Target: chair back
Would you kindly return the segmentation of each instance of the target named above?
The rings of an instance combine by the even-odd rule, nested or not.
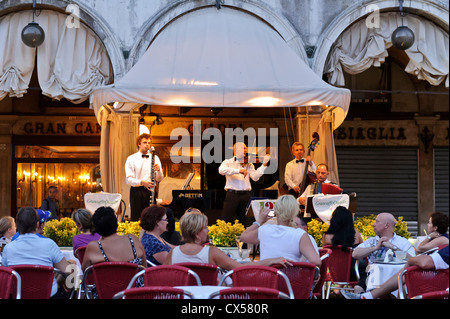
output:
[[[350,282],[351,261],[352,257],[352,250],[349,248],[343,248],[341,245],[337,246],[327,245],[323,248],[331,249],[332,253],[328,258],[329,259],[328,266],[329,271],[333,282]]]
[[[19,274],[10,267],[0,266],[0,299],[8,299],[12,297],[16,299],[21,299],[21,278]],[[14,288],[16,291],[15,297],[13,294]]]
[[[198,275],[193,271],[186,267],[175,265],[159,265],[152,267],[146,268],[145,270],[141,271],[133,277],[128,286],[127,289],[132,288],[134,282],[141,276],[143,276],[143,280],[144,286],[167,286],[171,287],[178,286],[189,286],[191,281],[191,277],[195,277],[195,284],[201,286],[201,281]]]
[[[332,253],[332,250],[328,248],[321,248],[323,249],[319,249],[319,253],[322,263],[320,269],[320,277],[313,290],[313,294],[315,297],[322,296],[323,298],[323,288],[324,282],[328,279],[327,276],[329,262],[330,258],[329,258]]]
[[[290,266],[285,267],[281,265],[276,265],[272,266],[287,275],[293,291],[295,299],[310,299],[312,291],[312,286],[314,279],[316,268],[319,269],[315,265],[311,263],[301,262],[295,262]],[[285,280],[278,280],[278,290],[287,294],[289,293]]]
[[[279,280],[280,276],[284,280],[291,299],[294,299],[294,294],[288,277],[284,273],[277,269],[273,267],[263,266],[244,266],[235,268],[227,272],[220,280],[219,285],[220,286],[225,282],[226,278],[231,277],[233,285],[233,287],[258,287],[269,288],[278,290]]]
[[[80,263],[81,265],[83,262],[83,261],[85,253],[87,246],[86,244],[86,246],[82,246],[77,248],[75,252],[75,256],[76,256]]]
[[[449,286],[449,270],[447,269],[436,270],[434,269],[428,270],[422,269],[417,266],[410,266],[403,270],[399,276],[399,288],[403,286],[403,277],[405,286],[406,284],[407,296],[408,298],[412,298],[419,295],[429,292],[441,291],[446,290]],[[404,300],[403,289],[399,289],[400,298]]]
[[[92,271],[94,281],[99,300],[100,299],[112,299],[115,294],[123,290],[125,290],[128,284],[135,274],[138,273],[142,266],[133,263],[125,262],[103,262],[92,265],[87,268],[84,275],[86,279],[90,271]]]
[[[231,278],[233,283],[233,287],[263,287],[275,289],[278,289],[278,272],[276,268],[265,266],[246,266],[244,267],[238,267],[234,269],[231,274]]]
[[[449,299],[449,291],[447,290],[443,290],[445,291],[439,291],[424,293],[424,294],[413,297],[412,299]]]
[[[289,299],[289,296],[282,292],[276,289],[261,287],[231,287],[233,288],[225,289],[221,290],[210,295],[209,299],[213,299],[219,296],[221,300],[222,299]]]
[[[33,265],[16,265],[9,267],[14,270],[20,275],[21,281],[21,299],[49,299],[51,295],[53,281],[54,279],[54,268],[49,266]],[[13,293],[17,293],[16,289],[15,287]]]
[[[217,266],[215,265],[204,263],[195,263],[188,262],[184,263],[177,263],[176,265],[188,268],[194,271],[200,278],[202,285],[208,285],[217,286],[218,282],[218,276],[219,270]],[[191,276],[189,285],[196,285],[195,277]]]
[[[192,298],[192,294],[182,289],[175,288],[166,286],[162,287],[158,287],[140,287],[127,289],[116,294],[112,299],[184,299],[185,296]]]

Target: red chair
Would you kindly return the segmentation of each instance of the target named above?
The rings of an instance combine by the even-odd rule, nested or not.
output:
[[[82,287],[84,291],[88,293],[87,280],[88,276],[92,273],[95,289],[97,293],[98,299],[112,299],[115,294],[126,289],[128,284],[135,274],[144,267],[133,263],[125,262],[102,262],[87,267],[83,275]],[[86,297],[89,299],[93,298],[92,294],[86,293]]]
[[[326,295],[325,296],[324,285],[325,281],[330,281],[331,277],[329,279],[328,276],[328,272],[329,256],[332,254],[332,250],[327,248],[321,248],[323,249],[319,249],[319,254],[322,261],[322,264],[320,268],[320,277],[313,290],[313,296],[316,298],[320,296],[323,300]]]
[[[439,291],[424,293],[421,295],[416,296],[411,299],[449,299],[449,291],[447,290],[443,290],[445,291]]]
[[[218,297],[221,299],[290,299],[290,297],[284,293],[276,289],[271,288],[259,287],[232,287],[234,288],[225,289],[212,293],[209,297],[209,299],[214,299]]]
[[[184,297],[189,297],[189,299],[193,299],[193,295],[185,290],[171,287],[163,286],[165,287],[143,287],[133,288],[127,289],[118,293],[114,295],[113,299],[184,299]]]
[[[425,293],[446,290],[449,286],[449,270],[445,269],[437,270],[433,269],[429,270],[422,269],[416,266],[411,266],[404,269],[398,276],[399,294],[400,299],[405,299],[412,298],[419,295],[423,295]],[[403,292],[403,284],[405,284],[407,292],[406,297]]]
[[[127,289],[132,288],[135,284],[139,277],[143,276],[143,282],[145,287],[152,286],[167,286],[171,287],[180,286],[189,286],[191,282],[191,277],[194,277],[196,285],[201,286],[201,281],[199,277],[195,272],[188,268],[176,265],[159,265],[144,269],[135,275],[133,277],[129,282]]]
[[[49,299],[51,295],[52,287],[53,282],[55,273],[61,273],[60,271],[49,266],[33,265],[16,265],[9,267],[14,270],[20,275],[21,281],[21,299]],[[13,291],[16,293],[16,290]]]
[[[176,265],[188,268],[194,271],[200,278],[202,285],[208,285],[217,286],[218,282],[218,278],[219,268],[215,265],[204,263],[191,263],[185,262],[187,263],[177,263]],[[196,283],[195,278],[191,277],[189,285],[195,285]]]
[[[285,274],[288,278],[294,293],[294,299],[309,299],[312,295],[312,287],[314,279],[316,272],[319,273],[320,269],[312,263],[300,262],[295,262],[290,266],[284,267],[281,265],[273,265],[272,267],[278,269]],[[285,281],[278,281],[278,290],[287,294],[289,293],[288,289],[286,285]]]
[[[331,279],[330,284],[328,287],[327,292],[326,299],[329,299],[330,289],[344,290],[353,290],[353,287],[358,284],[358,281],[350,281],[350,277],[352,265],[352,248],[343,248],[341,245],[337,246],[327,245],[322,248],[331,249],[332,253],[329,257],[328,267]]]
[[[15,288],[16,291],[15,299],[21,299],[21,278],[19,274],[14,270],[10,267],[0,266],[0,299],[8,299],[13,297],[13,292]]]
[[[272,267],[262,266],[245,266],[241,267],[238,267],[234,269],[227,272],[221,279],[218,286],[222,286],[227,277],[231,277],[233,285],[233,287],[261,287],[274,289],[278,290],[278,281],[280,276],[284,280],[291,299],[294,299],[294,294],[288,277],[284,273],[277,269]]]
[[[86,246],[82,246],[77,248],[75,251],[75,256],[79,261],[81,265],[83,262],[84,257],[87,246],[86,244]]]

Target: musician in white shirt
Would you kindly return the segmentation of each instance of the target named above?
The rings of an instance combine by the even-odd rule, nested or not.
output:
[[[125,165],[126,179],[126,183],[131,186],[130,191],[131,220],[135,221],[139,220],[142,210],[150,205],[150,199],[152,194],[155,190],[156,182],[160,182],[164,177],[159,157],[155,154],[153,169],[155,173],[155,183],[152,182],[151,177],[151,153],[149,152],[151,145],[151,138],[149,134],[141,134],[136,141],[138,151],[128,157]]]
[[[286,164],[285,171],[285,182],[288,188],[289,193],[297,197],[300,195],[300,186],[303,181],[305,169],[305,165],[309,164],[308,171],[315,173],[316,167],[310,156],[304,158],[305,152],[303,144],[298,142],[294,142],[292,146],[292,153],[295,158],[291,161]]]
[[[223,161],[219,168],[219,174],[226,176],[226,186],[225,184],[226,195],[223,207],[222,219],[228,222],[233,222],[236,217],[242,224],[245,214],[245,210],[251,196],[251,188],[250,177],[254,182],[258,181],[265,171],[268,163],[270,159],[270,155],[265,155],[263,163],[258,169],[255,169],[253,164],[248,162],[248,150],[246,144],[238,142],[233,147],[234,157]]]
[[[317,167],[316,172],[317,182],[326,183],[330,183],[335,184],[328,180],[329,171],[328,170],[328,166],[325,164],[319,164]],[[301,205],[305,205],[306,201],[307,195],[313,195],[314,192],[313,192],[315,184],[316,183],[308,185],[308,186],[303,193],[298,199],[298,201]]]

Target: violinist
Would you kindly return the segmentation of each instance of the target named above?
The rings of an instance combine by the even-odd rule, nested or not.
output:
[[[223,161],[218,170],[220,174],[226,177],[226,182],[225,186],[226,194],[225,200],[223,206],[222,219],[228,222],[232,222],[237,218],[242,224],[244,220],[246,208],[251,196],[251,188],[250,177],[254,182],[258,181],[265,171],[271,155],[264,155],[263,165],[256,169],[255,169],[253,164],[248,162],[248,149],[245,143],[239,142],[233,145],[234,156],[231,158]]]

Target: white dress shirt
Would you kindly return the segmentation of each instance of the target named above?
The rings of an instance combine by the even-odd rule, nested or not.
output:
[[[300,197],[305,197],[306,199],[307,195],[315,195],[313,194],[314,186],[314,182],[313,184],[309,184],[305,190]],[[331,183],[327,178],[323,183]]]
[[[293,160],[287,163],[285,169],[285,182],[288,187],[289,190],[294,188],[295,186],[299,186],[303,180],[303,174],[305,169],[305,165],[307,165],[306,160],[307,159],[302,159],[304,160],[303,164],[302,162],[295,162],[298,160],[294,159]],[[308,171],[312,172],[316,172],[316,167],[313,161],[311,166],[308,165]]]
[[[150,181],[151,165],[151,153],[148,153],[149,157],[147,158],[142,157],[142,153],[138,151],[137,153],[131,155],[127,158],[125,166],[126,178],[126,183],[132,187],[136,187],[141,186],[141,180],[145,180]],[[160,182],[164,177],[162,167],[159,157],[156,154],[154,164],[159,164],[160,170],[155,172],[155,181]]]
[[[219,168],[219,174],[226,176],[226,181],[225,190],[251,191],[251,187],[250,178],[256,182],[264,173],[266,166],[262,165],[256,170],[251,162],[246,164],[238,162],[234,156],[233,158],[227,159],[223,161]],[[248,173],[247,176],[245,176],[239,172],[242,168],[246,169]]]

